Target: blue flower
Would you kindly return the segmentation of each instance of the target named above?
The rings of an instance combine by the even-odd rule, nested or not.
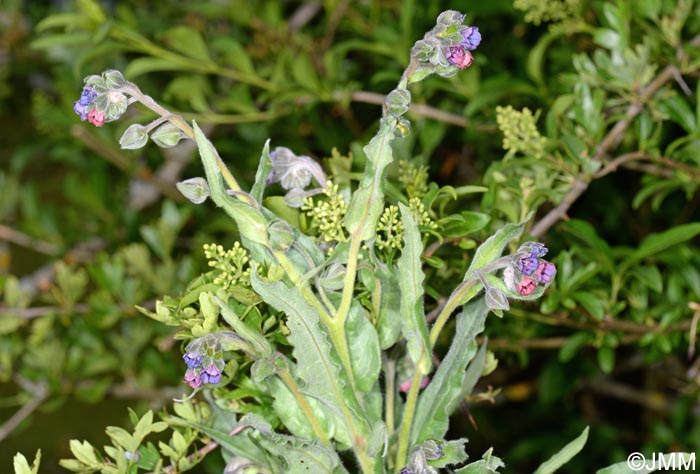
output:
[[[462,30],[461,32],[463,39],[461,43],[466,49],[470,50],[474,50],[478,47],[480,43],[482,38],[478,27],[473,26],[469,26]]]
[[[189,368],[193,368],[200,367],[202,364],[203,359],[202,355],[195,351],[196,352],[187,352],[183,357],[186,363]]]

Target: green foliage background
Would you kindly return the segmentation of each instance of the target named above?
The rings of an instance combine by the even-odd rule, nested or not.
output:
[[[425,2],[392,0],[300,2],[259,1],[163,2],[117,1],[98,4],[83,0],[51,3],[8,1],[0,9],[0,223],[0,280],[4,301],[0,307],[0,389],[3,420],[45,389],[40,409],[0,444],[0,471],[7,472],[12,453],[43,448],[46,473],[57,458],[68,457],[68,439],[89,438],[97,444],[105,425],[125,423],[125,404],[141,412],[181,394],[183,365],[170,329],[140,316],[134,305],[153,307],[156,297],[180,294],[191,279],[207,268],[201,245],[213,241],[229,247],[236,238],[235,228],[212,207],[186,204],[174,188],[175,180],[200,174],[193,143],[167,152],[155,147],[125,153],[116,141],[128,124],[152,119],[143,110],[100,130],[85,125],[71,112],[85,75],[118,68],[146,92],[204,126],[236,176],[249,187],[265,140],[318,158],[354,153],[353,172],[361,169],[359,148],[375,133],[380,103],[407,63],[410,47],[445,9],[467,10],[468,22],[479,26],[484,37],[473,67],[448,80],[433,78],[413,89],[412,133],[398,152],[399,158],[426,166],[432,181],[456,188],[457,200],[446,199],[442,233],[448,240],[430,247],[428,292],[437,302],[456,275],[465,271],[474,245],[506,222],[516,222],[533,210],[541,220],[565,198],[574,202],[551,228],[528,228],[547,243],[559,271],[556,282],[541,302],[516,306],[501,320],[490,318],[486,331],[500,364],[452,421],[453,436],[467,436],[473,458],[490,446],[507,462],[506,472],[529,472],[589,423],[592,428],[584,454],[566,467],[566,472],[581,473],[623,460],[631,451],[700,451],[698,366],[693,329],[700,311],[700,195],[699,4],[694,0]],[[214,459],[196,472],[221,472]],[[472,193],[466,185],[485,186],[485,193]],[[325,167],[347,166],[338,156]]]

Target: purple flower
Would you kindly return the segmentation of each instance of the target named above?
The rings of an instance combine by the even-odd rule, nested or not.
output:
[[[473,60],[472,54],[468,51],[465,48],[462,44],[456,44],[458,45],[448,46],[446,49],[445,54],[448,61],[452,64],[456,66],[460,69],[464,69],[472,64]]]
[[[462,30],[461,33],[464,40],[460,43],[468,50],[474,50],[478,47],[480,43],[482,38],[478,27],[473,26],[469,26]]]
[[[556,274],[556,269],[555,265],[550,262],[545,261],[541,261],[536,269],[533,274],[533,279],[540,283],[545,284],[549,283]]]
[[[532,275],[537,269],[539,264],[539,260],[534,252],[530,254],[522,257],[517,261],[516,266],[521,273],[525,275]]]
[[[82,121],[88,120],[88,115],[91,110],[91,106],[98,94],[91,88],[91,87],[87,86],[82,89],[80,99],[74,102],[74,112],[79,115]]]
[[[200,367],[202,364],[203,359],[202,355],[197,352],[187,352],[183,357],[186,363],[189,368],[193,368]]]

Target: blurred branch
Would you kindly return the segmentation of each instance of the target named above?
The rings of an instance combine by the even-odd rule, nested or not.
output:
[[[29,248],[37,252],[52,256],[60,252],[61,247],[58,245],[32,237],[8,226],[0,224],[0,240],[8,241],[17,245]]]
[[[50,262],[29,275],[25,276],[21,278],[19,284],[22,291],[32,297],[38,292],[49,288],[54,279],[54,268],[55,262]],[[62,260],[72,263],[83,263],[89,261],[94,257],[95,253],[105,248],[106,244],[104,240],[100,238],[94,237],[79,243],[62,256]]]
[[[692,320],[685,320],[675,324],[664,327],[657,325],[648,325],[618,320],[611,318],[606,318],[600,321],[595,320],[584,322],[574,321],[564,315],[552,317],[550,324],[578,329],[610,332],[611,331],[619,331],[625,333],[619,340],[620,345],[634,344],[647,334],[663,334],[680,331],[687,331],[692,325]],[[566,336],[542,338],[526,338],[515,340],[504,338],[489,338],[487,348],[508,351],[517,351],[529,349],[548,350],[561,348],[570,338]],[[596,347],[594,341],[589,341],[588,346]],[[479,344],[483,343],[483,338],[478,339]]]
[[[215,441],[211,441],[201,448],[194,453],[188,456],[187,459],[190,463],[194,460],[202,457],[215,449],[219,446],[219,443]],[[242,425],[237,427],[233,430],[229,432],[229,436],[235,436],[237,435],[249,427],[251,425]],[[163,472],[170,473],[179,472],[179,471],[176,465],[170,465],[172,466],[165,467]]]
[[[632,122],[644,109],[644,104],[650,100],[657,91],[673,78],[677,80],[681,73],[675,65],[667,65],[661,73],[652,80],[629,105],[623,118],[619,119],[596,148],[596,152],[592,159],[596,161],[604,161],[605,157],[619,145],[623,138],[625,133]],[[558,221],[566,218],[569,208],[586,190],[592,178],[580,173],[575,179],[569,192],[562,201],[534,225],[530,233],[536,238],[540,238]],[[694,47],[700,44],[700,34],[691,40],[689,44]],[[680,51],[678,59],[680,63],[684,55]]]
[[[629,403],[637,404],[655,411],[670,412],[672,405],[663,394],[657,391],[641,389],[628,385],[620,383],[606,377],[599,377],[586,382],[582,387],[588,389],[595,393],[619,399]]]
[[[26,391],[33,394],[33,398],[30,400],[18,410],[0,427],[0,443],[13,431],[45,401],[49,394],[48,385],[45,381],[33,382],[17,377],[17,383]]]
[[[151,186],[157,189],[160,194],[164,195],[173,200],[180,202],[184,201],[184,197],[178,191],[174,183],[165,181],[145,166],[138,164],[125,156],[120,152],[102,140],[95,134],[89,131],[86,127],[79,125],[75,125],[71,127],[71,134],[89,148],[107,161],[111,163],[122,171],[133,174],[138,178],[146,182]]]

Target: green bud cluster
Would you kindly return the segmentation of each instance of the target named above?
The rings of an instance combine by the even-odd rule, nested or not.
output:
[[[572,19],[574,17],[579,5],[579,0],[514,0],[513,5],[516,8],[525,12],[524,21],[537,25],[544,23],[562,23]]]
[[[403,224],[401,220],[398,206],[394,205],[390,205],[384,209],[384,211],[380,217],[377,226],[377,231],[375,244],[379,250],[390,249],[396,249],[401,248],[404,230]]]
[[[423,165],[421,166],[417,166],[413,163],[406,160],[401,160],[398,162],[399,170],[398,180],[403,186],[409,198],[422,197],[428,192],[428,167]]]
[[[499,128],[503,134],[503,148],[509,151],[509,155],[513,155],[519,153],[539,159],[544,157],[547,144],[546,138],[541,136],[536,126],[536,122],[539,114],[534,115],[528,108],[524,108],[520,111],[516,110],[511,106],[504,107],[498,106],[496,110],[497,115],[496,120]]]
[[[417,197],[412,197],[409,201],[409,208],[414,216],[419,227],[423,227],[427,228],[431,230],[437,230],[438,225],[430,216],[429,212],[425,208],[425,206],[421,199]]]
[[[232,248],[225,250],[223,246],[215,244],[205,244],[203,247],[205,256],[208,260],[208,265],[214,268],[218,273],[213,282],[225,289],[237,286],[250,286],[250,272],[248,252],[241,246],[239,242],[235,242]]]
[[[339,242],[347,240],[344,224],[344,218],[348,208],[348,205],[343,198],[338,189],[337,185],[328,180],[327,187],[323,191],[324,199],[315,199],[311,197],[306,198],[301,209],[312,221],[311,228],[317,230],[319,238],[325,242]]]

